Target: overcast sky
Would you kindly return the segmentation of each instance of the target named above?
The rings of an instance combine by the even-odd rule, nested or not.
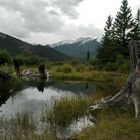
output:
[[[0,31],[14,36],[29,42],[34,43],[38,43],[45,44],[52,43],[64,40],[68,40],[75,39],[79,37],[95,37],[99,38],[103,35],[103,30],[108,15],[115,16],[120,7],[122,0],[0,0]],[[133,14],[136,14],[138,8],[140,8],[140,0],[128,0],[129,6],[131,6]]]

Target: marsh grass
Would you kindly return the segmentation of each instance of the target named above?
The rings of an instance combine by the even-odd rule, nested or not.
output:
[[[112,76],[114,77],[119,76],[123,76],[120,74],[118,74],[106,72],[99,72],[95,71],[81,72],[72,72],[68,73],[60,72],[56,71],[58,72],[52,72],[53,77],[57,79],[66,80],[83,80],[90,81],[105,82],[110,81],[112,80]]]
[[[55,100],[55,102],[53,108],[54,109],[48,110],[46,111],[46,115],[47,119],[52,125],[57,127],[58,126],[66,127],[68,126],[75,121],[77,121],[79,118],[85,116],[83,115],[87,115],[89,105],[93,102],[93,98],[89,97],[81,97],[83,96],[79,97],[62,98],[59,100]]]
[[[54,78],[58,79],[67,80],[82,80],[93,81],[97,82],[98,87],[95,94],[89,97],[85,96],[81,96],[68,98],[62,98],[58,100],[54,100],[54,104],[53,108],[46,107],[46,111],[42,115],[43,120],[53,126],[53,128],[60,127],[67,127],[74,122],[75,122],[81,117],[90,115],[88,109],[91,104],[95,101],[108,94],[113,93],[115,94],[122,86],[126,80],[127,76],[123,74],[110,72],[104,72],[92,71],[87,68],[82,69],[83,65],[81,68],[70,66],[71,71],[66,72],[62,72],[66,70],[62,69],[60,65],[50,68],[52,74]],[[88,127],[84,129],[78,134],[75,135],[75,140],[140,140],[140,121],[135,119],[134,118],[134,111],[132,106],[128,106],[126,107],[107,108],[95,113],[95,116],[97,119],[95,127]],[[55,134],[50,132],[47,127],[45,129],[41,135],[39,135],[35,132],[37,131],[36,127],[37,123],[32,116],[27,113],[22,114],[17,114],[15,117],[8,120],[1,116],[0,119],[0,140],[58,140]],[[23,85],[19,82],[16,86]],[[112,82],[116,86],[113,88]],[[34,68],[32,69],[35,71],[38,69]],[[102,83],[106,83],[103,86]],[[10,87],[8,90],[12,89]],[[14,81],[17,78],[15,77]],[[57,68],[61,68],[58,70]]]
[[[6,66],[1,65],[0,67],[0,71],[2,71],[6,72],[10,74],[14,73],[14,67],[13,66],[5,65]]]
[[[139,140],[140,138],[140,121],[135,119],[134,118],[134,111],[131,106],[123,108],[110,108],[102,110],[98,115],[96,125],[95,123],[95,127],[89,127],[85,129],[79,134],[76,137],[77,140],[86,140],[84,139],[91,140]]]
[[[36,127],[37,123],[31,114],[25,113],[19,114],[18,112],[15,117],[8,119],[8,120],[3,117],[0,117],[0,140],[47,140],[45,139],[50,140],[56,140],[58,139],[47,130],[47,127],[44,131],[42,135],[38,135],[37,133],[37,129]]]
[[[11,120],[4,119],[4,117],[0,117],[0,134],[1,140],[56,140],[60,139],[56,137],[56,128],[59,127],[67,127],[74,122],[76,122],[79,118],[84,116],[84,115],[88,116],[89,114],[88,109],[89,105],[98,97],[94,96],[96,97],[85,97],[67,98],[63,98],[59,100],[56,100],[54,106],[51,111],[47,109],[49,108],[46,108],[46,112],[42,114],[45,118],[42,120],[53,126],[54,131],[50,132],[50,130],[46,127],[41,135],[39,135],[35,132],[37,131],[36,126],[38,125],[36,121],[34,120],[32,116],[27,113],[22,114],[18,114],[13,118],[9,119]],[[140,121],[134,118],[134,112],[133,107],[134,106],[131,105],[127,106],[111,108],[106,108],[99,111],[95,114],[96,119],[95,127],[93,126],[88,127],[82,130],[79,134],[75,134],[74,137],[75,140],[139,140],[140,138]]]

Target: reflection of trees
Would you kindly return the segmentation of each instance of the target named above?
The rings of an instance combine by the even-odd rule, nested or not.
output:
[[[41,80],[38,84],[37,87],[38,91],[43,93],[44,91],[45,84],[45,80]]]
[[[12,80],[8,79],[10,80],[0,80],[0,106],[4,103],[6,102],[9,97],[14,95],[15,93],[23,88],[22,86],[23,86],[21,82],[16,81]]]
[[[89,83],[85,83],[85,89],[87,90],[89,85],[87,84]]]

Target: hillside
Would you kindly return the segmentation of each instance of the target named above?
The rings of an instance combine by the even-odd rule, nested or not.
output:
[[[94,38],[85,37],[87,38],[81,38],[77,39],[74,41],[59,42],[51,45],[53,47],[57,50],[62,52],[63,53],[64,53],[73,57],[76,57],[81,59],[85,59],[87,54],[87,50],[88,51],[90,52],[90,56],[91,58],[95,58],[97,51],[97,50],[100,46],[99,41],[98,43],[97,39],[92,39]]]
[[[63,53],[56,50],[52,48],[51,48],[48,46],[37,45],[33,45],[29,43],[25,42],[21,40],[5,34],[0,32],[0,49],[4,49],[8,51],[12,56],[15,56],[20,54],[31,55],[35,55],[46,58],[49,60],[56,61],[60,61],[67,60],[71,59],[71,57],[66,55],[67,54],[63,54]]]

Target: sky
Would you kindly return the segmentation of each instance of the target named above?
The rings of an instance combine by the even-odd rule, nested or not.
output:
[[[0,32],[2,32],[13,36],[28,42],[38,44],[50,44],[58,42],[64,40],[72,40],[76,39],[80,37],[84,37],[101,38],[104,31],[104,27],[108,16],[112,15],[114,18],[118,10],[119,11],[122,0],[0,0]],[[129,6],[131,7],[134,17],[139,7],[140,9],[140,0],[128,0]]]

